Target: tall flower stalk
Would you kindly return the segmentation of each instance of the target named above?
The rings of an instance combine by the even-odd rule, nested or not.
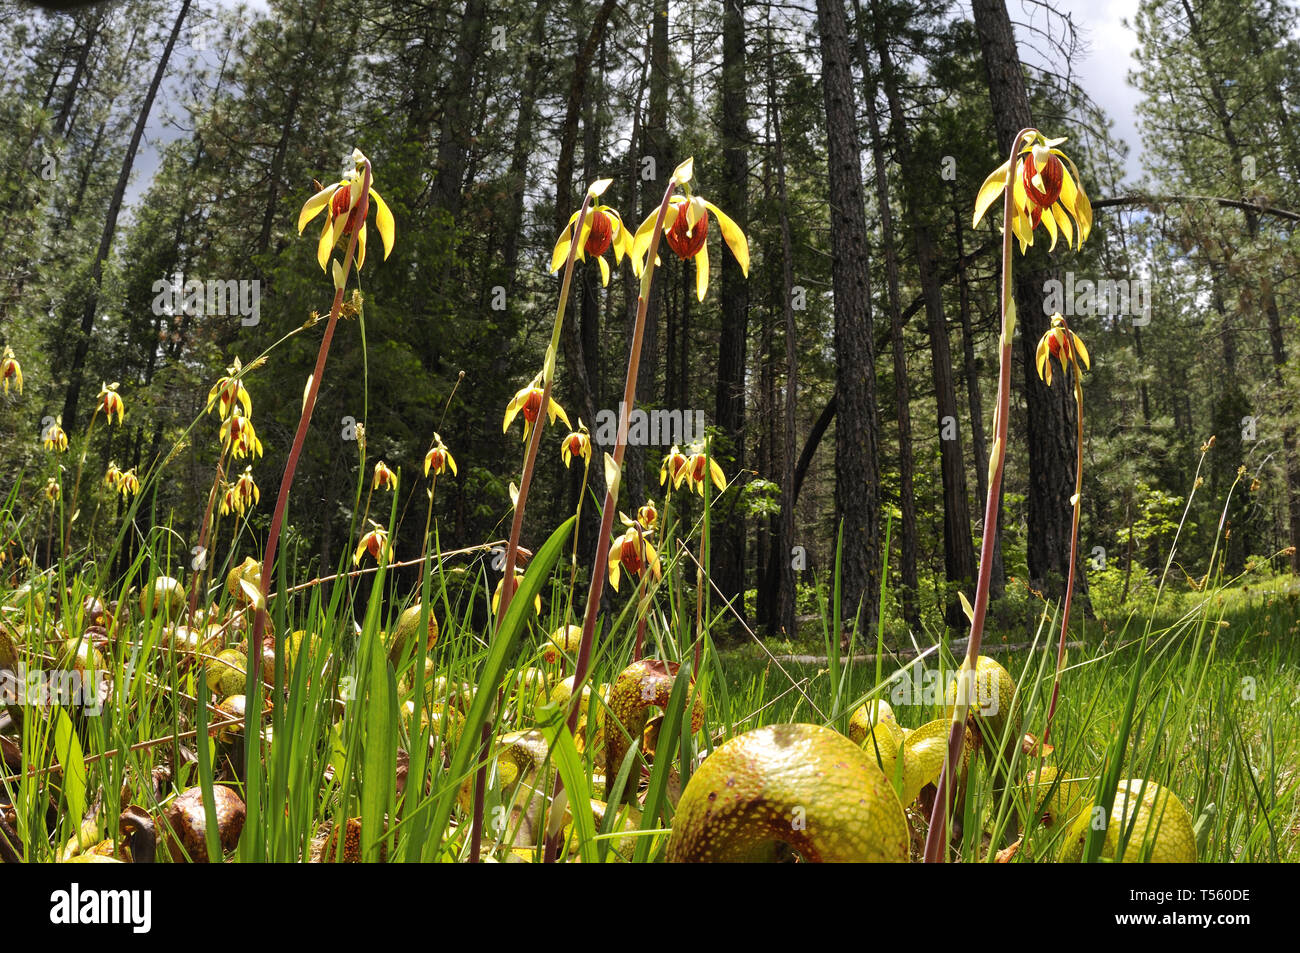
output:
[[[1018,240],[1022,254],[1033,242],[1033,233],[1041,223],[1049,233],[1053,249],[1060,234],[1065,236],[1068,245],[1081,245],[1091,231],[1092,211],[1086,195],[1077,183],[1078,170],[1057,147],[1064,139],[1045,139],[1037,129],[1027,128],[1016,134],[1008,161],[988,176],[976,198],[974,220],[976,225],[1000,193],[1003,197],[1002,318],[999,346],[999,378],[977,585],[970,617],[970,635],[960,677],[975,677],[988,605],[1008,433],[1013,343],[1016,320],[1012,266],[1012,239]],[[944,764],[939,777],[924,848],[924,859],[926,863],[943,862],[947,838],[947,817],[952,801],[953,775],[961,761],[970,696],[959,683]],[[1073,178],[1064,163],[1069,163]],[[1078,515],[1076,492],[1076,527]]]
[[[528,442],[506,550],[496,621],[498,628],[506,616],[516,585],[516,567],[525,508],[546,419],[556,417],[551,398],[556,362],[571,284],[575,261],[596,222],[601,221],[595,214],[588,216],[592,201],[603,193],[612,180],[602,179],[589,186],[579,211],[569,223],[573,233],[569,244],[554,325],[546,353],[540,384],[533,384],[518,395],[508,408],[505,423],[507,428],[516,412],[523,411]],[[486,750],[490,736],[490,725],[484,724],[484,752],[475,776],[470,842],[470,862],[477,863],[481,852],[484,803],[487,771]]]
[[[617,433],[613,454],[607,454],[604,463],[606,487],[598,539],[602,548],[612,535],[623,461],[626,453],[630,416],[634,403],[652,281],[661,237],[671,201],[678,187],[690,181],[693,171],[693,160],[688,159],[675,170],[666,188],[648,237],[647,253],[641,270],[638,303],[628,361],[623,399],[620,403]],[[589,669],[597,616],[606,576],[598,567],[593,567],[584,614],[581,639],[575,665],[572,701],[568,717],[569,731],[576,732],[580,713],[582,692]],[[634,251],[634,267],[640,256]]]
[[[318,261],[324,271],[327,260],[332,263],[335,294],[313,372],[306,389],[300,418],[286,463],[268,534],[260,581],[261,597],[250,645],[260,645],[267,625],[267,598],[290,491],[318,395],[333,336],[343,305],[346,281],[355,259],[359,269],[364,260],[366,221],[372,196],[377,202],[376,224],[384,244],[385,258],[391,252],[395,229],[391,213],[372,187],[372,169],[370,161],[357,149],[352,154],[355,169],[347,178],[319,192],[304,205],[299,217],[299,232],[323,210],[327,217],[318,245]],[[341,236],[349,237],[341,268],[331,257],[333,247]],[[276,632],[276,691],[282,667],[279,663],[282,633]]]
[[[1040,377],[1050,387],[1052,379],[1051,360],[1054,356],[1071,379],[1076,405],[1076,476],[1074,493],[1071,499],[1072,511],[1072,528],[1068,579],[1062,609],[1058,652],[1052,691],[1043,734],[1044,745],[1048,741],[1052,722],[1057,706],[1062,672],[1065,662],[1068,626],[1077,570],[1077,552],[1082,490],[1084,413],[1082,385],[1082,370],[1090,365],[1090,358],[1085,345],[1069,327],[1064,317],[1058,313],[1053,315],[1051,326],[1039,343],[1036,355],[1036,365]]]

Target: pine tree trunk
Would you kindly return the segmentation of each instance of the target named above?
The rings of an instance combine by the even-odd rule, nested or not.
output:
[[[730,448],[723,446],[717,455],[729,477],[734,478],[745,463],[745,377],[749,303],[747,281],[730,250],[721,247],[721,326],[719,340],[715,418],[718,428],[730,439]],[[718,191],[720,205],[742,230],[748,230],[748,119],[745,56],[744,0],[724,0],[719,134],[723,157],[724,173]],[[745,522],[732,498],[731,505],[714,512],[724,517],[716,523],[712,576],[722,596],[735,600],[736,608],[743,614],[743,599],[736,599],[744,590]],[[684,415],[690,411],[683,403],[681,409]]]
[[[836,515],[843,537],[841,592],[844,627],[840,642],[845,643],[856,622],[863,623],[859,635],[866,638],[878,615],[880,541],[878,435],[868,249],[860,170],[860,153],[846,16],[840,0],[818,0],[817,7],[823,69],[822,74],[827,123],[828,177],[836,366]]]
[[[1029,459],[1027,564],[1030,586],[1052,598],[1062,596],[1068,574],[1072,516],[1069,501],[1074,491],[1074,460],[1075,408],[1068,387],[1049,388],[1033,373],[1023,374],[1023,386],[1028,414],[1027,438]],[[972,0],[972,9],[987,74],[1000,154],[1009,152],[1016,133],[1033,123],[1014,33],[1004,0]],[[1049,317],[1043,312],[1043,283],[1057,275],[1046,258],[1046,250],[1035,245],[1025,257],[1017,257],[1013,279],[1022,367],[1033,368],[1036,344],[1049,325]],[[1086,573],[1078,572],[1075,602],[1086,611]]]

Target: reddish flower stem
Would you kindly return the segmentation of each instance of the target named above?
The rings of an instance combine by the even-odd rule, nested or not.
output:
[[[998,394],[995,417],[994,461],[989,481],[985,508],[978,579],[966,657],[966,667],[972,675],[976,670],[989,597],[993,554],[997,531],[1000,494],[1007,448],[1012,361],[1012,340],[1014,328],[1008,328],[1007,313],[1015,308],[1012,274],[1012,219],[1015,212],[1013,196],[1017,156],[1026,135],[1037,130],[1023,128],[1013,140],[1004,193],[1004,228],[1002,258],[1002,314]],[[931,812],[924,850],[924,861],[928,863],[943,862],[947,837],[947,818],[954,787],[952,776],[960,763],[965,737],[965,725],[969,700],[968,693],[958,690],[945,762],[937,783],[937,792]]]
[[[634,402],[651,284],[666,212],[677,186],[676,179],[670,179],[660,206],[652,233],[642,277],[625,382],[624,396],[619,409],[619,421],[614,452],[612,457],[617,473],[621,474],[626,449],[630,415]],[[582,636],[576,661],[567,725],[571,733],[576,733],[580,713],[583,688],[589,671],[596,619],[607,573],[601,565],[601,556],[610,539],[617,502],[617,485],[607,485],[584,617]],[[561,838],[558,834],[547,842],[544,860],[549,863],[557,859]],[[558,777],[554,789],[557,795],[561,787]]]
[[[630,414],[634,405],[650,290],[664,219],[677,185],[675,178],[670,180],[661,202],[651,237],[641,284],[625,381],[624,395],[619,407],[619,420],[613,459],[616,470],[620,475],[626,451]],[[575,665],[574,683],[568,722],[570,732],[577,730],[583,684],[589,671],[595,626],[606,575],[600,566],[600,554],[610,538],[617,502],[617,484],[607,487],[603,505],[597,552],[592,572],[584,618],[582,637]]]
[[[1051,726],[1058,702],[1062,670],[1065,663],[1068,626],[1073,595],[1075,587],[1078,537],[1081,509],[1081,493],[1083,462],[1083,400],[1080,370],[1071,350],[1070,369],[1074,387],[1077,411],[1076,450],[1076,476],[1072,523],[1072,533],[1067,587],[1063,601],[1061,625],[1053,687],[1043,734],[1043,745],[1048,742]],[[1066,334],[1071,334],[1067,323]]]
[[[348,243],[343,265],[344,285],[336,288],[330,314],[319,349],[314,371],[306,393],[300,419],[286,464],[273,513],[263,560],[260,584],[262,600],[255,617],[254,631],[249,647],[250,653],[258,650],[266,628],[268,608],[266,603],[270,582],[274,574],[274,562],[287,508],[289,494],[317,398],[335,328],[341,311],[347,276],[351,271],[360,228],[353,229]],[[358,221],[364,224],[368,215],[369,193],[373,175],[369,160],[364,163],[360,197],[356,200],[359,210]],[[275,658],[280,659],[282,633],[276,632]],[[275,691],[281,690],[278,682],[282,667],[277,663]]]
[[[561,288],[555,323],[543,373],[542,395],[537,418],[532,424],[518,494],[515,501],[511,530],[505,556],[504,573],[496,623],[498,630],[506,615],[515,589],[515,570],[526,502],[545,424],[548,419],[555,365],[562,326],[569,296],[574,265],[592,195],[587,191],[574,226]],[[480,858],[486,787],[488,746],[490,738],[490,727],[484,723],[480,764],[475,776],[473,808],[470,836],[470,863],[478,863]]]

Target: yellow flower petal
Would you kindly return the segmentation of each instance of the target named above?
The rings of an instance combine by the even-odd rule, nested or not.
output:
[[[616,542],[614,546],[610,549],[607,562],[609,579],[612,589],[617,592],[619,587],[620,575],[620,561],[618,557],[621,546],[621,542]]]
[[[1051,208],[1051,212],[1065,238],[1068,247],[1074,247],[1073,242],[1074,233],[1070,218],[1058,200]]]
[[[597,257],[601,273],[603,286],[608,286],[610,278],[610,272],[608,264],[602,255]]]
[[[384,260],[390,255],[395,239],[395,220],[388,206],[376,190],[372,188],[369,193],[376,206],[376,226],[380,233],[384,249]]]
[[[318,262],[323,271],[327,271],[327,264],[333,245],[331,221],[327,218],[324,224],[318,244],[317,254]]]
[[[1090,370],[1090,357],[1087,349],[1080,338],[1072,332],[1070,332],[1076,354],[1085,367]]]
[[[732,219],[711,203],[705,202],[706,207],[712,212],[718,222],[724,240],[742,269],[742,273],[747,277],[750,259],[747,240],[743,232]]]
[[[976,227],[994,200],[1002,194],[1006,184],[1006,180],[1009,164],[1009,159],[991,173],[981,186],[976,198],[972,227]]]
[[[358,235],[356,251],[356,267],[359,272],[365,261],[366,250],[367,230],[367,226],[364,222],[360,228]]]
[[[708,254],[707,243],[701,245],[699,252],[694,257],[697,299],[702,302],[705,298],[708,286],[710,268]]]
[[[565,229],[558,240],[553,250],[549,271],[554,274],[559,268],[566,261],[572,241],[572,222]]]
[[[335,183],[324,188],[307,200],[302,207],[298,220],[297,229],[300,235],[307,224],[324,210],[329,204],[331,199],[339,184]]]
[[[550,398],[548,412],[550,421],[553,425],[557,417],[564,421],[565,425],[571,429],[572,427],[566,413],[561,406],[552,398]]]

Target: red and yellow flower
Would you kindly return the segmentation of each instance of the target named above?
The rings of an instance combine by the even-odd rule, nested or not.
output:
[[[637,512],[637,522],[646,530],[652,529],[657,521],[658,515],[657,509],[653,501],[647,501],[647,503],[640,507]]]
[[[123,475],[115,461],[110,461],[104,480],[105,485],[114,492],[118,491],[121,481]]]
[[[671,479],[673,488],[679,487],[682,480],[685,476],[688,459],[680,450],[677,445],[673,445],[669,453],[664,457],[661,465],[660,478],[661,486]]]
[[[61,498],[61,486],[54,476],[47,479],[47,483],[43,490],[43,494],[48,501],[52,504],[57,503]]]
[[[575,254],[576,260],[584,260],[588,254],[599,262],[603,285],[607,286],[610,278],[610,268],[603,256],[612,246],[616,264],[621,263],[624,256],[632,252],[632,238],[617,211],[609,206],[593,204],[588,210],[580,231],[578,248]],[[550,267],[551,274],[556,272],[566,261],[573,243],[573,235],[579,212],[574,212],[554,246]],[[588,190],[593,199],[599,197],[613,180],[603,179],[592,184]]]
[[[457,467],[456,463],[439,434],[435,432],[433,436],[433,445],[424,457],[424,474],[427,478],[431,473],[439,475],[449,469],[453,475],[457,475]]]
[[[691,455],[688,459],[682,475],[679,479],[684,479],[689,490],[693,490],[703,496],[705,484],[711,479],[715,487],[721,492],[726,489],[726,479],[721,467],[705,452],[701,451]]]
[[[232,485],[228,487],[223,497],[220,510],[222,516],[234,511],[242,516],[252,505],[260,502],[260,491],[253,477],[250,466],[248,466]]]
[[[580,418],[578,430],[570,432],[563,440],[561,448],[562,459],[567,469],[574,458],[582,458],[585,467],[590,465],[592,453],[590,434]]]
[[[650,531],[640,524],[620,515],[627,528],[614,542],[608,554],[608,574],[611,587],[617,592],[623,570],[636,577],[641,577],[648,571],[655,580],[662,579],[662,569],[659,556],[649,539]]]
[[[1090,369],[1090,359],[1088,351],[1081,339],[1071,330],[1063,316],[1059,313],[1052,315],[1050,328],[1041,338],[1036,350],[1036,365],[1039,376],[1050,388],[1052,380],[1051,358],[1056,358],[1064,371],[1073,366],[1077,376],[1083,369]]]
[[[394,490],[397,485],[397,474],[381,459],[375,465],[372,482],[372,490],[379,489]]]
[[[6,345],[0,364],[0,385],[6,395],[9,393],[10,383],[14,384],[17,394],[21,395],[23,390],[23,375],[21,367],[11,347]]]
[[[318,241],[317,258],[322,270],[326,269],[332,250],[341,238],[357,231],[356,267],[359,271],[364,263],[366,253],[367,225],[363,216],[369,212],[360,201],[367,159],[358,149],[351,155],[355,167],[343,179],[321,189],[303,205],[298,220],[298,233],[302,233],[306,225],[322,212],[326,212],[325,222]],[[375,208],[375,223],[383,243],[385,259],[390,255],[395,239],[395,221],[389,208],[377,191],[371,186],[368,194]]]
[[[210,391],[207,400],[206,412],[210,412],[216,407],[219,411],[219,416],[224,419],[230,416],[235,406],[241,406],[245,417],[251,416],[251,398],[239,376],[242,369],[241,361],[236,357],[232,366],[227,368],[227,375],[220,378]]]
[[[61,414],[52,425],[48,426],[42,435],[42,441],[45,449],[63,452],[68,449],[68,436],[61,426]]]
[[[532,427],[541,415],[544,392],[540,373],[528,386],[518,391],[507,405],[503,422],[503,433],[507,431],[516,416],[522,414],[525,420],[524,439],[528,438]],[[565,411],[553,398],[548,398],[547,415],[552,425],[558,417],[563,420],[566,426],[572,427]]]
[[[709,260],[707,242],[710,214],[716,219],[724,241],[747,277],[749,264],[749,251],[746,237],[738,225],[715,205],[701,197],[690,194],[689,181],[693,173],[693,160],[688,159],[674,172],[674,178],[686,191],[686,195],[673,195],[663,221],[663,239],[682,260],[695,259],[697,298],[703,302],[709,282]],[[657,208],[642,222],[633,239],[632,258],[634,272],[639,276],[643,271],[658,214]]]
[[[134,467],[121,474],[117,489],[126,500],[138,493],[140,488],[139,479],[136,472],[136,468]]]
[[[973,225],[977,225],[993,202],[1002,195],[1010,179],[1012,187],[1012,231],[1018,240],[1022,254],[1033,244],[1033,232],[1041,222],[1051,237],[1051,249],[1055,246],[1059,234],[1064,236],[1068,246],[1077,248],[1088,238],[1092,224],[1092,207],[1081,185],[1077,167],[1057,146],[1066,141],[1064,137],[1048,140],[1035,130],[1024,134],[1012,173],[1009,159],[986,178],[976,197]]]
[[[263,456],[263,444],[257,436],[251,419],[241,413],[237,407],[234,413],[221,424],[219,435],[225,450],[238,460],[250,454],[257,457]]]
[[[124,414],[124,405],[122,399],[117,391],[118,381],[111,384],[101,384],[101,390],[98,395],[95,410],[104,413],[107,421],[111,424],[114,413],[117,413],[119,427],[122,422]]]
[[[362,536],[354,553],[353,565],[359,565],[363,555],[368,553],[375,561],[392,560],[392,550],[388,540],[388,534],[384,527],[370,519],[372,529]]]

